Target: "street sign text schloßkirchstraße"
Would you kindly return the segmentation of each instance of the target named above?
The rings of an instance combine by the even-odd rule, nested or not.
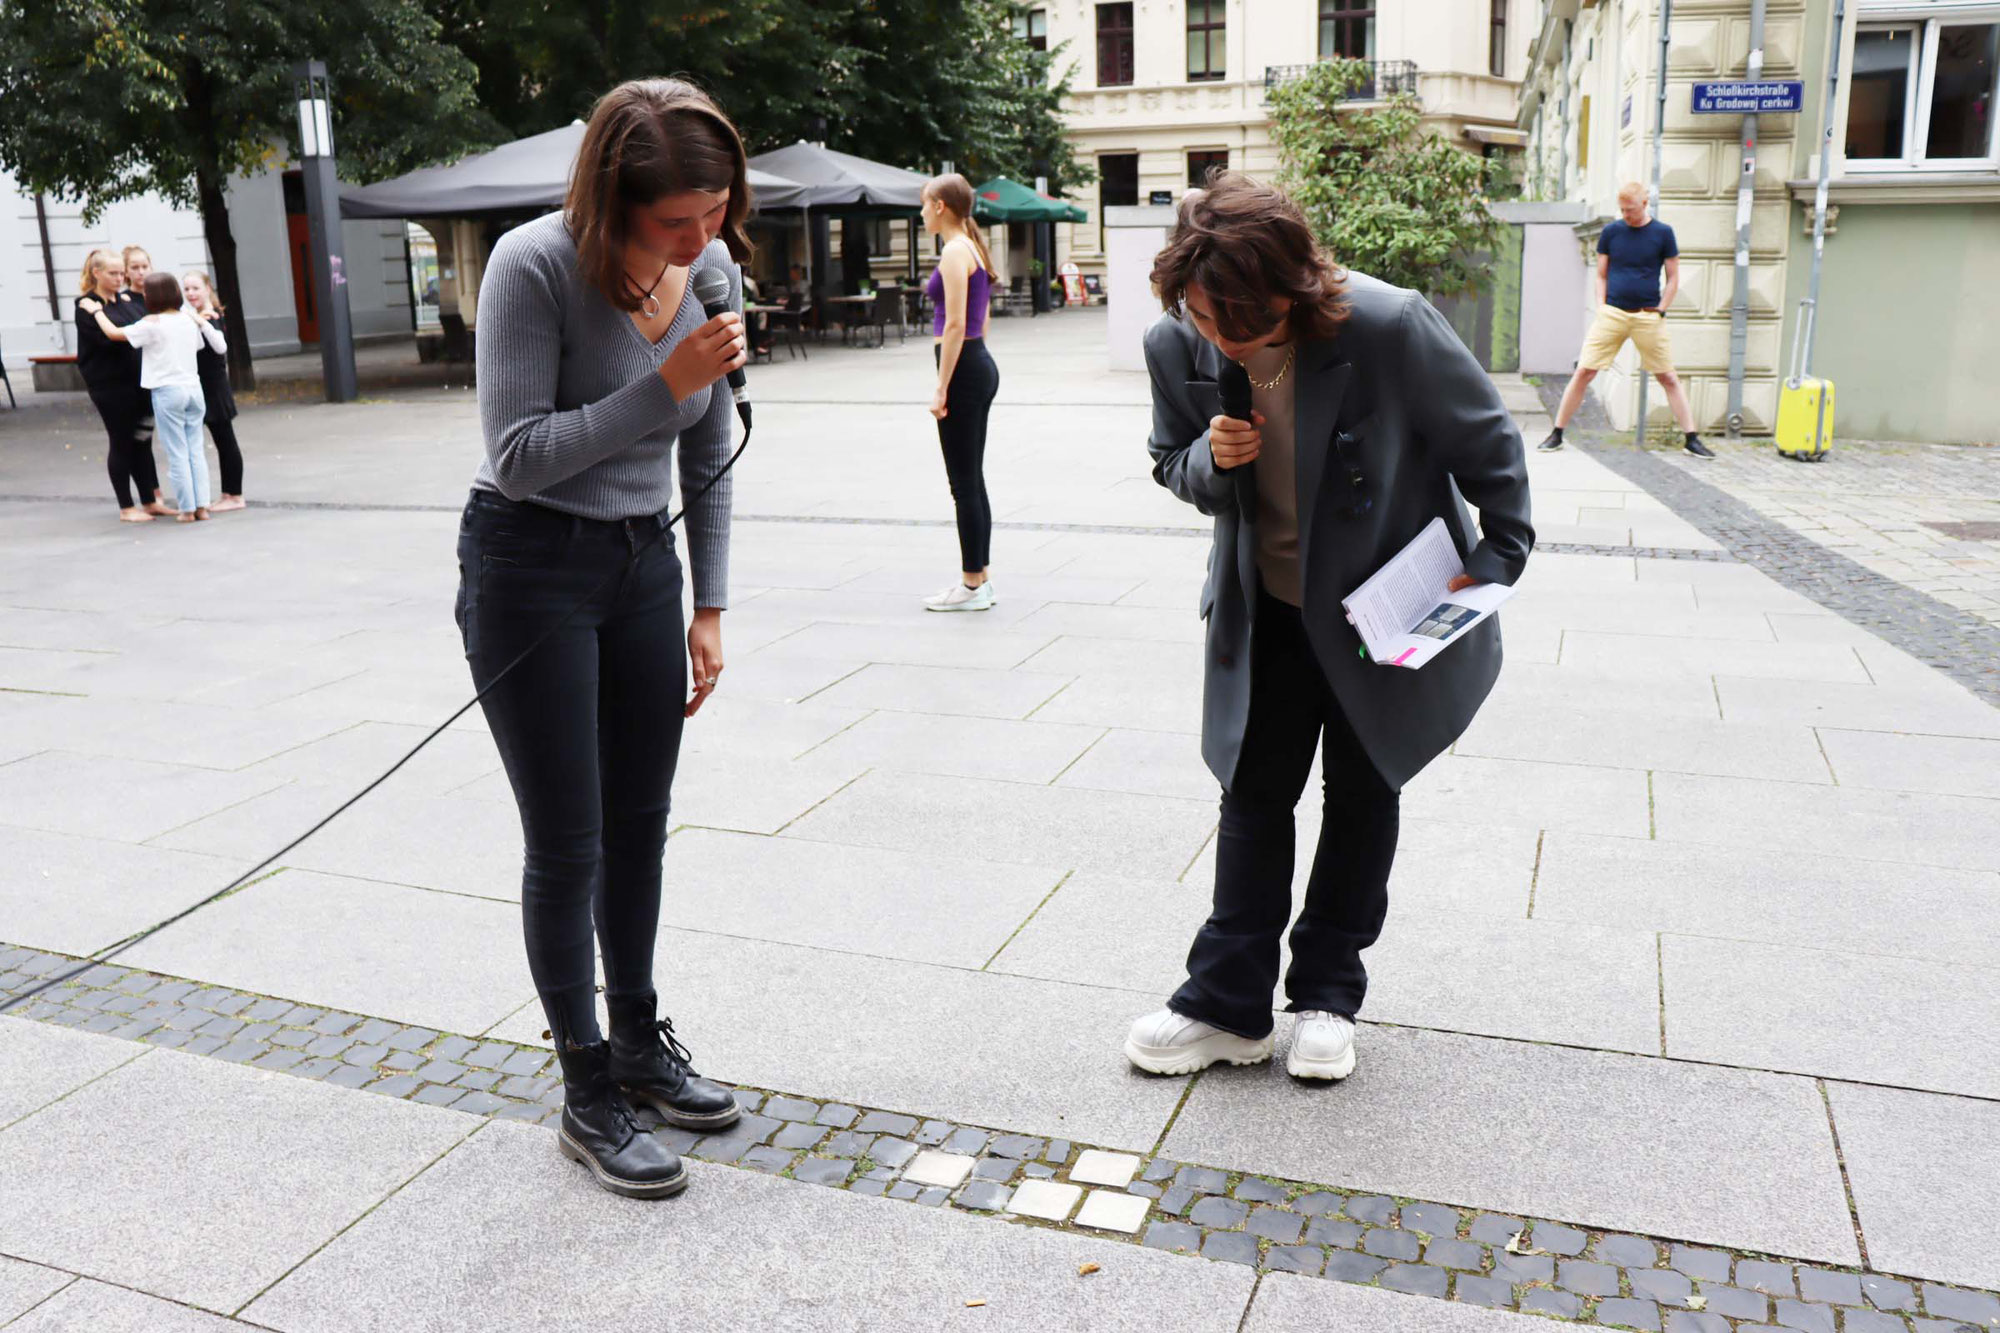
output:
[[[1804,86],[1802,81],[1720,81],[1716,82],[1697,82],[1692,85],[1691,111],[1698,114],[1799,113],[1802,109]]]

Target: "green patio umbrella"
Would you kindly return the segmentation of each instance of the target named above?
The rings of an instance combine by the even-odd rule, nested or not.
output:
[[[1039,193],[1008,178],[998,177],[976,188],[974,219],[983,222],[1082,222],[1088,219],[1083,209]]]

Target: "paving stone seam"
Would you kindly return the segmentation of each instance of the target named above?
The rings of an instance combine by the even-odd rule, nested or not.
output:
[[[1865,1313],[1869,1330],[1944,1333],[2000,1328],[2000,1293],[1753,1252],[1527,1218],[1171,1160],[1158,1152],[1133,1153],[771,1090],[743,1088],[736,1093],[745,1118],[725,1133],[708,1137],[663,1127],[656,1130],[676,1150],[696,1159],[816,1184],[1254,1267],[1259,1272],[1291,1272],[1612,1327],[1718,1332],[1769,1328],[1775,1299],[1778,1322],[1809,1330]],[[110,964],[99,964],[26,1005],[16,1016],[445,1107],[484,1119],[510,1119],[545,1125],[560,1113],[560,1087],[550,1050],[408,1025]],[[0,997],[83,960],[0,943]],[[1081,1220],[1079,1205],[1144,1198],[1132,1232],[1091,1226]],[[1035,1184],[1057,1202],[1040,1217],[1010,1208],[1022,1187]]]
[[[1863,1267],[1870,1267],[1872,1264],[1849,1169],[1841,1141],[1826,1079],[1817,1077],[1813,1082],[1825,1110],[1831,1140],[1843,1188],[1843,1193]]]
[[[1212,538],[1211,527],[1156,526],[996,520],[993,525],[996,531],[1043,532],[1145,537]],[[1607,544],[1548,542],[1537,544],[1535,550],[1550,553],[1734,563],[1737,557],[1725,551],[1675,547],[1643,547]],[[859,516],[735,513],[731,521],[745,523],[912,528],[953,528],[956,520]],[[463,506],[259,500],[256,508],[276,510],[405,513],[458,513]],[[0,502],[98,504],[98,497],[0,495]]]

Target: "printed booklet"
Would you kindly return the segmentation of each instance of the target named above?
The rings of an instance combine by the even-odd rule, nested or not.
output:
[[[1512,587],[1484,582],[1455,592],[1446,591],[1451,580],[1465,572],[1442,517],[1433,521],[1408,545],[1343,601],[1349,622],[1355,625],[1372,660],[1379,664],[1417,669],[1424,665],[1492,613],[1513,593]]]

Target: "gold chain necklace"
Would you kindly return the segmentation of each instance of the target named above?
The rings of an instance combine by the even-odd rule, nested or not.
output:
[[[1274,390],[1282,384],[1291,369],[1296,353],[1296,343],[1288,351],[1284,362],[1275,376],[1268,381],[1261,381],[1249,373],[1247,365],[1243,368],[1254,388],[1264,391]]]

